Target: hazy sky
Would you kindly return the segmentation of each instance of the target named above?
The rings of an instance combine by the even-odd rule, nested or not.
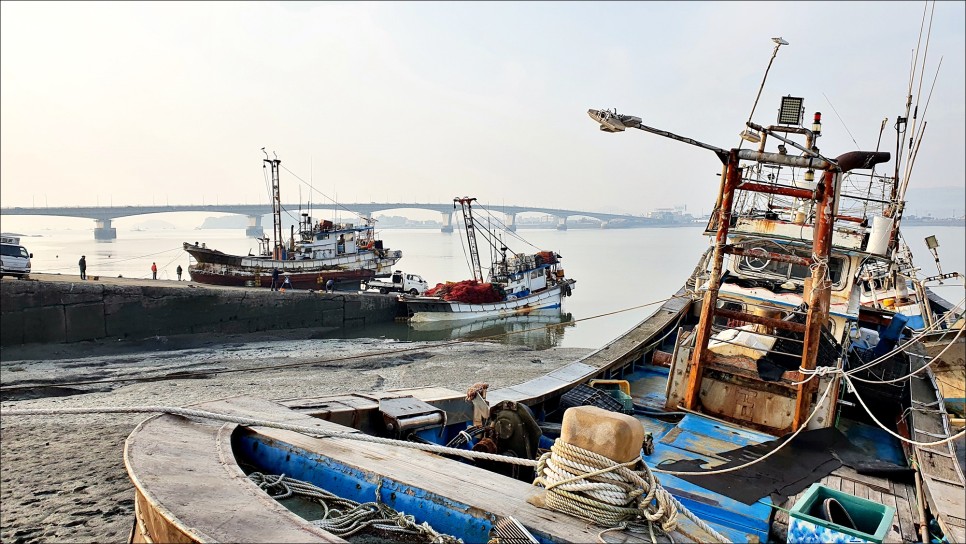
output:
[[[774,124],[780,95],[805,96],[806,115],[823,111],[824,133],[818,146],[831,157],[857,148],[874,150],[882,118],[892,123],[903,110],[924,2],[421,2],[106,2],[3,2],[0,8],[0,202],[4,206],[113,204],[268,203],[259,148],[277,151],[284,167],[339,201],[449,201],[456,195],[477,196],[482,202],[638,213],[658,207],[686,204],[690,210],[707,211],[713,203],[720,164],[712,153],[637,131],[620,134],[601,133],[586,113],[587,108],[613,108],[642,117],[646,124],[727,148],[735,146],[773,48],[772,36],[787,39],[772,67],[754,119],[761,124]],[[911,185],[921,187],[964,186],[966,2],[937,2],[920,106],[922,112],[940,57],[944,57],[926,117],[929,124]],[[281,193],[286,203],[308,198],[309,189],[283,169]],[[885,137],[885,149],[894,149],[895,137]]]

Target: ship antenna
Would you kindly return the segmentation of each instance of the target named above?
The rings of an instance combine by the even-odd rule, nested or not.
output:
[[[772,41],[776,44],[771,57],[767,66],[755,100],[751,111],[747,122],[751,122],[766,81],[768,73],[780,47],[790,43],[779,37],[773,37]],[[761,140],[757,135],[745,128],[740,135],[742,140],[747,140],[754,144]],[[739,150],[741,146],[741,142],[739,142]]]

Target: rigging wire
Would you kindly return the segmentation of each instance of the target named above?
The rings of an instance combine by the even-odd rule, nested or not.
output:
[[[490,335],[471,339],[458,339],[428,346],[423,345],[406,348],[396,348],[384,351],[293,363],[267,365],[244,368],[203,370],[158,376],[119,378],[109,378],[57,384],[57,387],[69,387],[79,385],[132,382],[154,382],[222,374],[291,368],[332,363],[412,352],[430,350],[463,343],[476,342],[560,327],[570,324],[598,319],[663,303],[676,298],[688,298],[688,295],[674,295],[667,298],[613,311],[573,320],[567,323],[560,323]],[[48,384],[36,381],[35,383],[0,386],[0,391],[28,389]]]
[[[283,165],[279,166],[303,184],[307,186],[312,192],[317,193],[329,201],[332,202],[335,208],[344,210],[362,219],[367,219],[359,213],[352,210],[340,204],[335,200],[324,193],[314,188],[311,184],[307,182],[292,171]]]
[[[849,135],[856,147],[857,150],[861,148],[854,137],[850,130],[826,94],[823,91],[823,95],[835,114]],[[881,136],[881,129],[880,134]]]

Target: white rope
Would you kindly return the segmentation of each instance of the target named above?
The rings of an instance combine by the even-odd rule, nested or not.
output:
[[[413,516],[398,511],[381,502],[379,495],[381,480],[376,489],[376,502],[361,503],[343,498],[313,484],[282,475],[265,475],[259,472],[254,472],[248,475],[249,479],[276,500],[280,500],[295,496],[303,497],[319,504],[324,509],[321,519],[309,520],[312,524],[340,537],[346,538],[370,527],[380,530],[424,537],[426,541],[435,544],[462,544],[462,540],[455,537],[437,532],[426,522],[418,524]]]
[[[678,476],[701,476],[721,474],[738,471],[763,461],[778,452],[791,442],[799,433],[806,429],[807,425],[815,415],[830,392],[835,380],[831,380],[821,397],[816,404],[813,410],[799,428],[799,429],[789,436],[787,440],[776,448],[761,457],[738,466],[722,469],[703,471],[675,471],[663,470],[656,467],[650,469],[657,473]]]
[[[919,442],[904,437],[894,432],[881,423],[873,414],[859,395],[851,381],[851,379],[848,375],[843,373],[843,377],[858,401],[873,421],[881,428],[891,435],[903,442],[913,445],[923,447],[942,445],[962,437],[966,435],[966,429],[952,436],[933,442]]]
[[[891,380],[872,380],[851,376],[852,372],[846,372],[852,379],[866,383],[875,383],[886,384],[899,382],[915,376],[939,360],[954,344],[962,335],[965,329],[960,329],[954,338],[934,357],[927,363],[923,364],[920,368],[902,377]],[[921,357],[926,357],[918,354],[909,354]]]
[[[548,508],[590,521],[597,524],[623,530],[630,523],[642,518],[648,525],[657,524],[664,533],[668,534],[677,529],[678,510],[719,543],[730,541],[694,515],[662,487],[645,462],[640,457],[626,463],[619,463],[596,453],[565,442],[558,438],[549,452],[539,458],[534,485],[541,485],[546,488],[545,499]]]
[[[502,462],[524,466],[537,467],[538,461],[528,459],[446,447],[432,444],[417,443],[370,436],[356,432],[334,431],[327,431],[314,427],[287,424],[264,420],[234,416],[201,410],[169,406],[152,406],[35,409],[0,409],[0,418],[5,416],[75,415],[98,414],[150,413],[163,413],[228,422],[246,426],[257,426],[282,429],[317,437],[338,438],[404,447],[433,453]],[[688,510],[672,496],[660,488],[675,507],[709,534],[721,536]],[[720,542],[728,542],[722,537]],[[655,479],[655,486],[660,486]]]
[[[7,416],[57,415],[76,414],[165,413],[234,423],[245,426],[256,426],[282,429],[317,437],[337,438],[404,447],[445,455],[452,455],[475,459],[482,459],[532,467],[536,466],[537,461],[521,458],[453,448],[431,444],[410,442],[366,435],[355,431],[331,431],[309,426],[295,425],[229,415],[200,410],[168,406],[133,406],[127,407],[62,408],[58,409],[26,409],[0,410],[0,417]]]
[[[847,373],[851,375],[860,372],[887,360],[892,356],[900,352],[905,352],[907,347],[919,341],[924,336],[930,333],[942,323],[938,319],[935,323],[921,330],[904,343],[897,346],[888,352],[876,358],[853,369],[848,370]],[[833,367],[818,367],[814,369],[806,369],[800,366],[798,371],[809,377],[804,380],[799,382],[792,382],[796,385],[806,383],[811,380],[814,376],[823,376],[827,374],[837,373],[840,371]],[[950,312],[954,310],[964,303],[966,299],[962,299]],[[866,381],[869,383],[879,383],[875,381],[869,381],[859,378],[855,378],[861,381]],[[956,337],[957,339],[962,332],[962,328]],[[943,334],[944,338],[951,330]]]

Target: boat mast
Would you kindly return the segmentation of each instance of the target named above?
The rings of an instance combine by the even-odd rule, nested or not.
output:
[[[279,181],[279,170],[280,160],[276,158],[270,160],[266,151],[266,157],[263,161],[263,169],[267,162],[271,167],[273,218],[273,234],[274,238],[273,259],[280,260],[282,257],[282,235],[280,194]]]
[[[474,275],[473,279],[480,282],[484,281],[478,252],[478,248],[475,233],[474,221],[472,217],[471,204],[477,198],[462,197],[464,198],[454,198],[454,210],[458,201],[462,209],[467,240],[471,261],[471,268]]]

